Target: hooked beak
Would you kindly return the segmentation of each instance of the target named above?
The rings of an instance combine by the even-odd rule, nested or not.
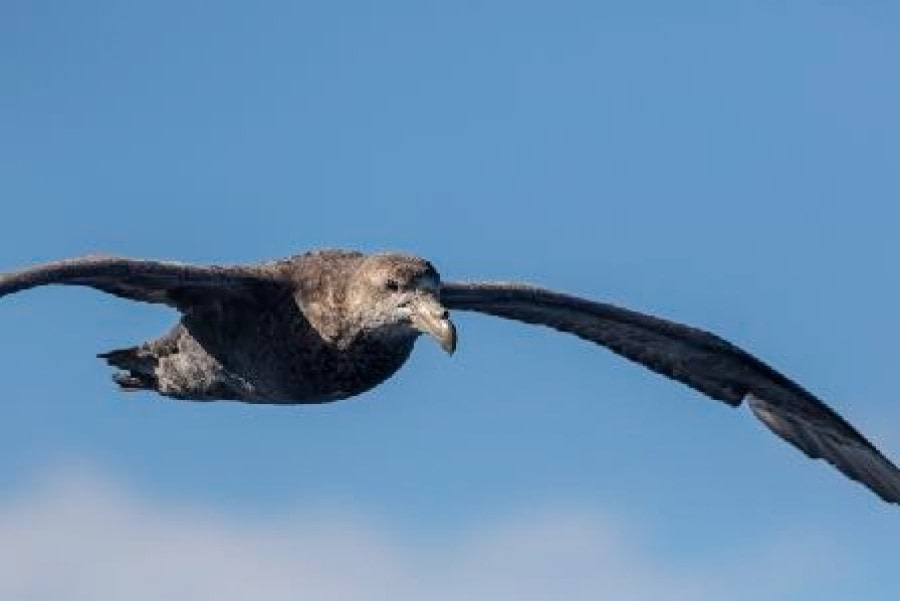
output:
[[[437,301],[429,298],[420,301],[411,316],[413,326],[420,331],[433,337],[445,352],[452,355],[456,349],[457,339],[457,334],[455,326],[449,317],[449,312]]]

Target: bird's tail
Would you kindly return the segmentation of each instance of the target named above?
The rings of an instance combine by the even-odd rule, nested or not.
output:
[[[159,362],[155,354],[143,345],[129,348],[113,350],[105,353],[97,354],[98,358],[103,359],[110,365],[123,370],[113,375],[113,379],[123,391],[150,390],[156,390],[158,382],[156,374],[156,368]]]

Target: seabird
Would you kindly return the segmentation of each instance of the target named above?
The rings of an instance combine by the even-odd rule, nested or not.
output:
[[[745,351],[710,332],[623,308],[518,283],[444,283],[431,263],[419,257],[394,253],[367,254],[338,250],[322,250],[255,265],[205,266],[114,257],[85,257],[54,262],[0,276],[0,297],[48,283],[87,286],[127,299],[169,305],[182,313],[179,322],[161,338],[98,355],[119,371],[112,377],[123,390],[150,390],[172,398],[199,401],[229,400],[253,403],[296,404],[329,402],[364,393],[393,375],[406,362],[420,333],[430,335],[447,353],[454,353],[458,335],[448,310],[474,311],[553,328],[583,338],[736,408],[746,399],[752,411],[767,427],[811,457],[823,459],[888,502],[900,504],[900,470],[839,415],[805,389]]]

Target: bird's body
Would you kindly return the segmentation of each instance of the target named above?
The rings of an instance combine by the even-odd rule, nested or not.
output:
[[[0,296],[47,284],[85,285],[128,299],[169,305],[181,312],[181,320],[162,338],[99,355],[120,371],[113,377],[124,390],[150,390],[179,399],[207,401],[220,400],[283,404],[328,402],[360,394],[392,376],[409,357],[417,338],[424,333],[436,339],[448,353],[456,349],[456,332],[447,309],[473,311],[554,328],[588,340],[734,407],[746,400],[753,412],[767,427],[811,457],[825,459],[849,477],[864,484],[886,501],[900,504],[900,471],[850,424],[806,390],[750,354],[709,332],[630,310],[520,284],[496,283],[443,283],[431,263],[418,257],[393,253],[373,254],[333,250],[306,253],[278,261],[246,266],[201,266],[117,258],[92,257],[56,262],[0,276]]]
[[[411,328],[371,328],[351,309],[359,293],[351,284],[367,257],[359,253],[321,250],[258,266],[259,274],[287,285],[264,286],[250,294],[234,298],[209,297],[186,308],[179,323],[163,337],[132,347],[99,355],[122,372],[115,378],[124,389],[150,389],[170,397],[189,400],[236,400],[257,403],[293,404],[335,401],[365,392],[394,374],[409,357],[419,332]],[[403,257],[412,269],[424,272],[429,267],[419,259]]]
[[[103,353],[99,356],[123,371],[115,377],[124,389],[149,389],[170,397],[187,400],[235,400],[258,403],[292,404],[334,401],[359,394],[382,382],[399,369],[412,352],[414,336],[388,344],[376,338],[361,336],[343,342],[329,338],[312,325],[289,296],[281,296],[261,303],[230,303],[193,310],[164,336],[131,348]]]

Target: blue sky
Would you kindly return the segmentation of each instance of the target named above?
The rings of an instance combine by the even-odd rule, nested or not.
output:
[[[202,262],[261,261],[320,246],[404,250],[430,257],[446,279],[519,279],[622,304],[710,329],[749,349],[829,402],[896,460],[900,458],[900,407],[896,390],[900,169],[899,12],[887,2],[679,3],[649,1],[616,5],[588,2],[247,2],[4,2],[0,10],[0,193],[5,211],[0,270],[91,251]],[[425,340],[400,375],[365,396],[329,406],[287,408],[185,403],[117,392],[95,353],[160,335],[175,314],[77,289],[43,289],[0,301],[4,411],[0,442],[0,554],[31,547],[34,565],[62,566],[69,558],[50,553],[83,538],[77,524],[96,524],[97,555],[71,547],[103,566],[112,547],[122,562],[150,551],[162,558],[198,520],[198,556],[221,544],[260,549],[245,562],[298,542],[292,536],[325,519],[318,541],[336,553],[392,556],[400,581],[421,580],[408,598],[424,598],[448,582],[477,583],[455,590],[461,598],[511,598],[537,556],[548,573],[530,592],[578,584],[568,598],[661,598],[682,585],[687,599],[735,588],[771,599],[894,599],[900,513],[821,463],[810,462],[762,428],[744,408],[734,411],[573,338],[490,318],[458,314],[460,349],[451,360]],[[344,578],[361,586],[349,592],[315,587],[341,578],[314,570],[269,598],[287,598],[305,587],[323,598],[370,599],[380,580],[352,561]],[[489,561],[437,577],[409,557],[443,564],[498,548],[519,550],[501,567]],[[115,536],[129,531],[162,533],[157,548],[134,550]],[[0,573],[0,591],[36,593],[31,579]],[[241,579],[270,581],[298,566],[277,563]],[[210,565],[203,587],[214,579],[238,599],[219,565]],[[124,518],[122,529],[106,529],[100,507]],[[110,585],[101,574],[84,594],[97,599]]]

